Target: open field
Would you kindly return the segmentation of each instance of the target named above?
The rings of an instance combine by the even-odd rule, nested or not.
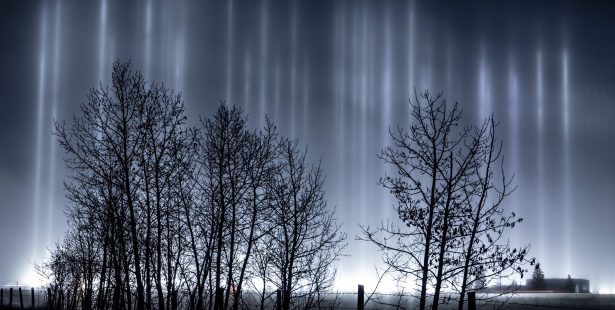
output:
[[[615,295],[607,294],[586,294],[564,293],[520,293],[511,297],[506,301],[506,298],[501,297],[488,302],[477,300],[477,309],[496,309],[506,302],[505,309],[585,309],[589,310],[594,309],[615,309]],[[398,304],[399,298],[391,295],[380,299],[389,305],[370,302],[366,305],[365,309],[396,309],[394,305]],[[356,309],[356,299],[343,298],[343,302],[339,306],[340,309]],[[416,309],[418,305],[417,299],[409,300],[406,298],[399,309]],[[457,309],[457,302],[452,302],[447,305],[440,305],[440,309]]]

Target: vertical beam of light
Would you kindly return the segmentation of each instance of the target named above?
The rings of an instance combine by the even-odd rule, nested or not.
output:
[[[349,128],[349,134],[348,141],[357,141],[358,137],[356,116],[359,97],[359,86],[358,82],[360,78],[360,70],[359,54],[360,48],[359,39],[360,35],[359,26],[359,10],[358,5],[352,5],[352,22],[350,28],[350,32],[351,40],[348,53],[350,58],[349,80],[351,80],[350,97],[350,112],[348,116]],[[356,171],[357,167],[360,163],[353,155],[352,160],[348,160],[349,171]],[[350,154],[356,154],[359,152],[358,143],[351,143],[350,150]],[[354,178],[350,181],[349,188],[358,188],[358,183],[356,178]],[[351,205],[356,205],[356,197],[352,197],[353,198]],[[353,214],[356,220],[357,215],[359,212]]]
[[[259,103],[260,107],[258,116],[260,125],[261,128],[264,124],[265,116],[267,113],[266,107],[267,105],[267,71],[268,65],[267,63],[268,47],[270,43],[268,37],[268,8],[267,1],[265,0],[262,3],[261,13],[260,28],[260,88],[259,92],[260,96]]]
[[[517,184],[521,183],[520,179],[518,159],[519,157],[519,84],[515,59],[512,50],[509,56],[508,81],[509,103],[508,111],[509,119],[508,131],[509,129],[510,148],[504,152],[511,154],[510,165],[510,170],[516,178],[515,183]],[[519,214],[519,203],[517,195],[511,195],[510,200],[511,211]],[[516,241],[520,240],[520,233],[517,229],[512,237],[513,244],[517,243]]]
[[[280,122],[280,118],[281,98],[281,71],[280,67],[279,53],[276,53],[274,75],[274,115],[272,119],[277,126]]]
[[[62,18],[61,11],[61,0],[56,3],[54,22],[54,45],[53,49],[52,90],[51,118],[49,125],[53,120],[57,119],[57,113],[59,100],[60,66],[60,58],[61,22]],[[46,236],[53,236],[53,230],[54,214],[56,174],[55,172],[56,162],[56,144],[54,141],[50,141],[49,150],[49,158],[48,163],[49,167],[48,184],[47,228],[47,232]]]
[[[174,5],[177,10],[173,23],[176,27],[176,32],[170,37],[174,37],[175,41],[173,45],[173,51],[174,55],[173,64],[174,74],[173,72],[174,87],[177,92],[181,92],[183,88],[183,84],[185,69],[186,36],[185,23],[186,1],[176,1]]]
[[[382,98],[384,98],[384,104],[382,116],[381,137],[381,143],[380,148],[383,149],[388,145],[389,139],[389,133],[388,129],[393,122],[391,114],[393,108],[392,91],[392,54],[393,50],[392,45],[392,33],[390,7],[388,4],[385,10],[383,33],[384,43],[384,61],[382,75]],[[381,201],[383,204],[382,208],[384,216],[388,218],[390,214],[390,195],[386,191],[382,191],[382,196]],[[383,176],[388,172],[387,165],[381,160],[381,171],[380,175]]]
[[[537,118],[537,129],[538,133],[537,142],[537,154],[538,192],[538,223],[539,227],[538,246],[538,256],[540,259],[544,259],[545,251],[545,225],[547,224],[545,220],[545,201],[544,166],[544,122],[543,118],[544,100],[543,60],[541,49],[538,49],[536,56],[536,96],[537,108],[536,112]]]
[[[368,152],[367,147],[367,125],[368,85],[368,74],[367,70],[368,64],[368,50],[369,46],[368,41],[368,32],[369,28],[368,23],[368,6],[365,1],[362,8],[361,35],[361,53],[360,66],[361,70],[360,79],[360,85],[361,93],[360,97],[359,118],[356,123],[360,126],[360,146],[359,153],[361,177],[360,178],[360,186],[361,190],[360,199],[360,216],[361,214],[360,222],[365,224],[367,217],[367,207],[366,203],[367,193],[367,169],[368,169],[366,152]]]
[[[56,8],[54,24],[54,39],[53,62],[53,87],[51,111],[51,121],[57,119],[58,101],[59,103],[60,61],[61,19],[61,3],[59,0],[56,4]],[[55,186],[56,182],[55,173],[56,161],[55,163],[56,153],[56,143],[50,142],[49,160],[48,199],[48,213],[47,236],[52,236],[53,230],[55,196]]]
[[[570,122],[569,111],[570,107],[569,78],[569,58],[567,48],[563,48],[562,53],[562,83],[561,87],[562,95],[562,105],[563,145],[563,166],[564,182],[563,186],[565,238],[565,269],[567,274],[571,274],[573,272],[571,262],[571,257],[572,253],[571,248],[572,236],[571,232],[572,228],[571,216],[570,173],[571,160],[570,137]]]
[[[156,34],[153,39],[158,41],[156,43],[158,47],[156,52],[158,53],[153,55],[156,71],[155,78],[167,81],[172,81],[172,75],[170,72],[171,68],[173,51],[171,39],[174,35],[172,26],[174,6],[170,5],[169,2],[161,2],[158,7],[155,8],[156,13],[156,24],[159,25],[156,30]],[[165,14],[157,14],[160,12],[165,12]]]
[[[453,97],[453,93],[452,86],[453,82],[452,75],[453,77],[452,62],[452,45],[450,33],[447,30],[446,39],[446,74],[445,78],[446,82],[446,97],[448,97],[450,102],[454,102]]]
[[[337,119],[338,125],[339,142],[337,144],[337,152],[339,156],[338,161],[338,176],[339,180],[338,189],[338,198],[339,204],[342,208],[341,212],[343,217],[347,219],[347,211],[349,211],[346,207],[344,194],[346,186],[345,174],[346,152],[346,134],[345,130],[346,124],[345,117],[346,119],[346,60],[348,55],[346,55],[346,9],[345,2],[338,2],[338,6],[336,16],[336,32],[334,45],[336,50],[336,76],[335,80],[336,84],[336,102],[338,109],[338,115]]]
[[[281,94],[280,87],[281,80],[280,73],[280,66],[279,53],[276,53],[275,61],[275,65],[273,71],[273,114],[272,119],[277,127],[280,122],[280,101],[281,103],[280,92]]]
[[[32,244],[33,248],[32,256],[37,258],[40,249],[39,238],[40,233],[38,229],[39,225],[41,193],[43,150],[43,132],[48,132],[42,128],[44,123],[43,117],[44,112],[46,76],[47,54],[47,31],[48,27],[47,22],[47,5],[43,4],[41,17],[39,51],[38,86],[36,126],[35,173],[33,216],[34,221],[33,226],[33,235]]]
[[[153,13],[152,0],[147,0],[145,12],[145,34],[144,57],[144,69],[143,67],[144,77],[147,79],[151,78],[151,61],[152,41],[152,35]],[[102,29],[101,32],[101,42],[104,42],[105,37]],[[106,12],[106,4],[105,9],[100,11]],[[102,1],[106,3],[106,0]],[[101,43],[101,47],[103,46]],[[106,68],[102,68],[103,70]]]
[[[490,93],[491,86],[489,82],[490,81],[488,63],[488,58],[486,50],[485,43],[484,42],[480,44],[479,61],[479,72],[478,76],[479,84],[479,91],[478,89],[479,97],[479,124],[491,113],[490,100],[491,102]]]
[[[343,115],[341,112],[343,104],[342,102],[341,85],[342,74],[341,69],[341,62],[343,58],[340,54],[342,45],[341,41],[343,37],[341,30],[342,25],[341,10],[342,12],[341,4],[336,3],[334,10],[334,30],[332,38],[332,44],[334,51],[333,77],[334,89],[334,101],[336,117],[335,120],[338,127],[336,128],[338,143],[335,143],[339,146],[343,142],[342,135],[342,127],[341,120],[343,119]],[[339,157],[334,159],[338,161],[337,167],[338,171],[336,183],[338,188],[335,199],[333,200],[337,202],[338,207],[337,211],[345,218],[345,209],[340,192],[343,192],[343,178],[342,176],[343,168],[341,164],[343,161],[343,155],[340,154],[343,149],[343,146],[342,149],[336,149],[336,153]],[[339,287],[345,277],[345,268],[340,264],[339,272],[336,275],[335,281]]]
[[[359,151],[359,161],[360,181],[359,181],[361,193],[358,195],[360,200],[359,205],[360,214],[359,223],[365,223],[368,217],[367,210],[367,177],[368,173],[367,156],[367,142],[368,124],[367,120],[368,90],[368,84],[367,82],[368,74],[367,70],[369,57],[368,52],[369,45],[368,40],[368,33],[369,29],[368,20],[368,6],[367,2],[362,2],[362,12],[360,34],[361,32],[360,45],[360,59],[359,57],[360,79],[358,85],[360,89],[360,105],[357,110],[358,111],[356,124],[359,126]],[[364,246],[361,250],[361,258],[362,256],[361,266],[365,266],[367,259],[367,248]]]
[[[347,143],[346,156],[342,159],[342,163],[345,167],[346,174],[354,177],[345,179],[344,190],[344,194],[355,188],[359,189],[359,182],[355,176],[359,176],[358,169],[363,169],[357,155],[360,150],[358,148],[359,144],[357,139],[359,139],[357,127],[357,117],[359,94],[359,84],[358,84],[360,73],[359,69],[360,65],[359,59],[360,45],[359,37],[360,37],[360,13],[358,4],[354,2],[354,5],[347,6],[350,15],[348,25],[348,43],[344,49],[346,49],[344,57],[348,59],[348,67],[345,73],[349,80],[347,101],[347,108],[345,108],[346,128],[347,132],[346,139],[350,143]],[[359,217],[360,213],[359,209],[359,198],[354,195],[345,199],[348,210],[346,214],[348,215],[350,220],[356,223],[360,221]],[[358,251],[360,258],[355,264],[362,266],[365,261],[364,256],[364,246],[359,244]]]
[[[250,51],[247,47],[245,52],[244,69],[244,101],[243,105],[244,105],[243,109],[245,113],[249,114],[249,110],[251,97],[251,60]]]
[[[106,44],[107,38],[107,0],[103,0],[100,2],[99,15],[98,54],[98,66],[97,79],[96,83],[101,83],[98,85],[102,86],[105,82],[105,72],[110,69],[107,66],[106,56],[107,48]],[[100,139],[103,134],[99,132],[96,138]],[[102,110],[102,107],[98,108]]]
[[[302,92],[303,92],[302,105],[302,139],[306,144],[309,140],[309,132],[310,134],[308,123],[309,125],[309,78],[308,63],[306,59],[304,62]]]
[[[436,95],[440,91],[434,88],[433,81],[433,71],[434,45],[433,30],[428,23],[425,26],[424,36],[420,40],[424,41],[425,47],[425,53],[420,56],[424,58],[420,69],[420,82],[421,84],[420,89],[424,91],[428,89],[431,95]]]
[[[110,59],[107,54],[108,50],[107,42],[108,38],[107,34],[108,6],[107,0],[100,0],[99,17],[99,22],[98,45],[98,63],[97,82],[102,88],[107,82],[106,76],[109,76],[105,73],[110,71],[108,59]],[[97,133],[97,138],[101,140],[102,132]],[[99,109],[100,109],[102,113],[102,105]],[[146,60],[146,69],[148,64]],[[145,49],[148,49],[147,45]]]
[[[407,54],[407,64],[408,66],[407,71],[408,87],[409,91],[408,95],[409,99],[414,97],[414,89],[416,88],[414,74],[414,70],[415,44],[415,39],[414,18],[415,20],[414,10],[412,4],[415,2],[409,1],[408,25],[407,34],[408,39]]]
[[[290,130],[290,134],[293,139],[296,138],[296,112],[296,75],[297,41],[298,21],[297,10],[297,0],[293,1],[291,20],[291,53],[290,84],[290,99],[291,107],[290,111],[291,117]]]
[[[109,69],[106,66],[106,43],[105,45],[107,34],[106,36],[107,28],[107,0],[102,0],[100,4],[100,15],[99,20],[100,24],[99,26],[98,59],[98,82],[102,83],[104,79],[104,72]]]
[[[359,95],[360,85],[360,53],[361,49],[360,40],[361,33],[360,24],[360,10],[359,5],[353,5],[353,14],[351,30],[352,41],[350,49],[348,53],[351,55],[351,64],[350,77],[352,81],[350,115],[350,126],[349,130],[350,134],[348,140],[355,143],[351,143],[350,155],[360,154],[360,143],[356,143],[360,138],[358,130],[358,120],[360,93]],[[351,156],[352,159],[348,161],[349,173],[364,170],[361,166],[360,156]],[[354,222],[359,222],[361,214],[359,199],[359,195],[352,197],[352,202],[349,204],[360,209],[352,213]],[[351,183],[345,188],[355,188],[360,189],[360,181],[356,178],[352,178]],[[364,257],[364,246],[359,250],[361,257]],[[363,258],[358,262],[361,264],[366,260]],[[354,175],[362,175],[358,173]]]
[[[233,104],[232,99],[232,91],[233,59],[233,43],[234,9],[234,0],[229,0],[227,3],[227,20],[226,57],[226,96],[225,100],[230,104]],[[244,112],[247,112],[247,105],[244,109]]]

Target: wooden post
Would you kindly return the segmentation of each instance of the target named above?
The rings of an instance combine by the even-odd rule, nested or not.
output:
[[[35,292],[33,286],[31,289],[31,308],[34,309],[35,307]]]
[[[0,288],[0,307],[4,305],[4,293],[3,288]]]
[[[364,285],[360,285],[359,283],[358,288],[357,310],[363,310],[364,308],[365,303],[364,298]]]
[[[9,308],[12,307],[13,299],[13,290],[12,286],[9,290]]]
[[[476,310],[476,299],[475,292],[471,291],[473,292],[468,292],[468,310]]]
[[[172,310],[176,310],[178,309],[177,306],[178,306],[177,301],[177,290],[174,290],[172,293],[171,304],[171,308]]]
[[[19,291],[20,305],[20,309],[24,309],[23,302],[22,288],[20,287],[19,286]]]
[[[48,287],[47,290],[47,294],[46,299],[47,307],[48,309],[52,309],[52,301],[51,288]]]
[[[215,305],[219,308],[213,310],[219,310],[223,309],[224,293],[224,288],[222,287],[218,287],[216,290],[215,301]]]
[[[282,292],[279,288],[276,292],[276,308],[277,310],[281,310],[282,308]]]

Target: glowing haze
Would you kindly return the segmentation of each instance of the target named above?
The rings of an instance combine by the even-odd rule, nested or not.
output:
[[[346,232],[352,237],[358,232],[357,223],[376,224],[394,215],[391,198],[375,183],[387,169],[375,156],[388,142],[388,127],[408,122],[408,100],[415,88],[443,92],[448,100],[461,103],[467,123],[477,122],[492,113],[500,121],[499,136],[505,143],[506,169],[515,173],[518,189],[506,204],[526,220],[510,239],[515,243],[532,243],[532,254],[538,258],[547,277],[581,277],[591,279],[592,291],[615,292],[614,244],[615,226],[614,190],[615,114],[615,32],[612,3],[572,1],[511,3],[480,2],[298,1],[110,1],[72,1],[4,2],[0,11],[2,112],[0,116],[0,284],[35,282],[30,262],[43,260],[46,248],[61,239],[65,226],[62,182],[67,174],[59,148],[50,133],[52,119],[67,119],[77,112],[89,88],[110,83],[111,64],[115,59],[130,60],[149,80],[160,81],[183,93],[191,121],[213,112],[221,99],[241,107],[248,113],[251,127],[262,126],[266,114],[273,119],[283,134],[299,138],[308,146],[312,159],[322,158],[327,176],[328,203],[335,205]],[[339,288],[353,290],[358,282],[373,286],[373,266],[380,263],[374,247],[350,239],[348,254],[339,264]]]

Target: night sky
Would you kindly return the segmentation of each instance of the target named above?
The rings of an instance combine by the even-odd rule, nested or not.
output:
[[[477,123],[492,113],[499,122],[498,135],[504,142],[505,168],[510,175],[514,172],[518,188],[505,204],[525,220],[509,237],[515,245],[531,243],[531,254],[540,261],[546,277],[581,277],[591,280],[591,290],[615,294],[615,160],[615,4],[609,1],[421,2],[381,1],[94,1],[3,1],[0,7],[0,220],[0,284],[32,281],[32,262],[44,259],[47,247],[60,240],[65,229],[63,181],[68,173],[62,161],[63,155],[51,133],[52,119],[71,120],[91,87],[109,84],[113,60],[129,60],[148,80],[160,82],[183,93],[190,123],[197,124],[198,115],[209,116],[223,100],[248,112],[250,128],[262,127],[268,114],[285,136],[296,137],[309,148],[310,160],[322,159],[327,178],[326,188],[329,205],[334,206],[350,238],[347,254],[340,263],[338,287],[352,289],[359,283],[370,284],[380,257],[372,245],[354,240],[359,223],[374,225],[394,215],[391,197],[376,183],[387,169],[376,155],[388,142],[388,126],[408,126],[408,99],[415,89],[443,92],[448,101],[461,103],[466,124]]]

